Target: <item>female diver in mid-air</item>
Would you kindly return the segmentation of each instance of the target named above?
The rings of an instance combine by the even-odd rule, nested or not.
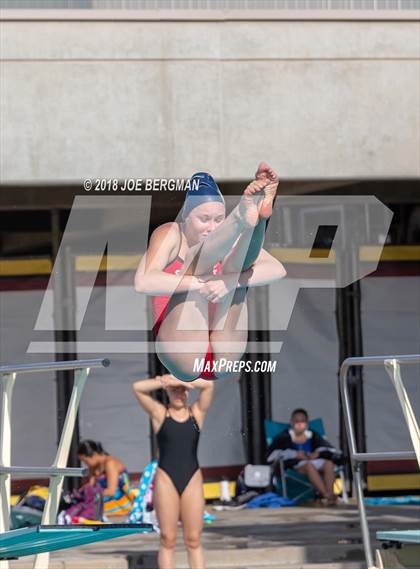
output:
[[[262,248],[267,220],[271,215],[279,181],[275,171],[262,161],[259,166],[254,179],[246,188],[238,204],[226,218],[224,199],[215,181],[208,173],[193,174],[181,214],[181,222],[169,222],[158,227],[152,234],[147,251],[141,260],[135,275],[135,291],[152,296],[155,320],[156,350],[160,360],[174,376],[185,381],[191,381],[198,378],[214,379],[231,375],[233,371],[224,371],[219,364],[223,360],[240,361],[246,348],[248,334],[246,295],[247,288],[264,285],[283,278],[286,272],[282,264]],[[200,374],[193,363],[200,359],[209,362],[214,372]]]

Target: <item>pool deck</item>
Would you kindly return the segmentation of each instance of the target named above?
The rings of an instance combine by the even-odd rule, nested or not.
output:
[[[335,508],[307,507],[264,509],[247,509],[236,511],[214,511],[210,505],[206,509],[217,517],[214,523],[204,526],[203,542],[206,552],[206,569],[255,569],[259,568],[298,569],[365,569],[357,505],[351,504],[346,506],[340,505]],[[159,540],[157,533],[118,539],[56,552],[51,555],[50,569],[157,569],[156,557]],[[415,506],[368,506],[368,517],[373,547],[380,547],[375,536],[377,530],[416,529],[420,528],[419,508]],[[177,546],[177,568],[186,569],[188,565],[180,531]],[[10,563],[11,569],[28,569],[32,567],[31,558],[27,557]]]

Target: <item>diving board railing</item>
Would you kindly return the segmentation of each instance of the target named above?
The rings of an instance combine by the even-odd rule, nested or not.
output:
[[[27,474],[35,476],[48,476],[50,480],[48,496],[43,513],[42,525],[55,525],[63,482],[65,476],[82,476],[86,473],[84,468],[66,468],[81,396],[91,369],[110,366],[109,359],[91,359],[89,360],[80,360],[4,366],[0,366],[1,400],[0,437],[0,536],[10,529],[11,474]],[[17,376],[24,373],[75,370],[73,388],[55,459],[52,466],[47,467],[11,466],[11,431],[12,397],[14,387]],[[33,565],[34,569],[47,569],[49,564],[49,552],[37,554]],[[0,561],[0,569],[9,569],[8,561]]]
[[[344,416],[348,439],[350,457],[353,471],[355,487],[359,510],[364,551],[368,569],[375,569],[364,500],[362,481],[362,463],[370,461],[412,459],[417,458],[420,467],[420,431],[407,393],[402,381],[400,369],[400,364],[420,364],[420,354],[414,355],[403,355],[360,357],[352,357],[345,359],[340,368],[340,386]],[[414,451],[388,452],[369,452],[362,453],[357,451],[348,387],[348,373],[350,368],[354,366],[374,366],[377,365],[384,365],[394,387],[407,424],[414,449]]]

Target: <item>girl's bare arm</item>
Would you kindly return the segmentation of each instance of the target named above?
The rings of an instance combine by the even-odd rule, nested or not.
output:
[[[176,275],[167,273],[163,271],[172,257],[178,245],[179,234],[175,223],[166,223],[155,230],[151,236],[147,252],[142,258],[135,274],[134,285],[136,291],[145,294],[155,296],[163,295],[170,296],[174,293],[181,293],[199,289],[202,285],[197,278],[191,275]]]

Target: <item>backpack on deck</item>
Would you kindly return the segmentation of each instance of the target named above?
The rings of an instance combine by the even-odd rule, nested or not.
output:
[[[11,529],[15,529],[37,525],[41,523],[43,512],[48,495],[48,488],[46,487],[34,485],[30,487],[27,491],[22,494],[16,504],[11,509]]]

